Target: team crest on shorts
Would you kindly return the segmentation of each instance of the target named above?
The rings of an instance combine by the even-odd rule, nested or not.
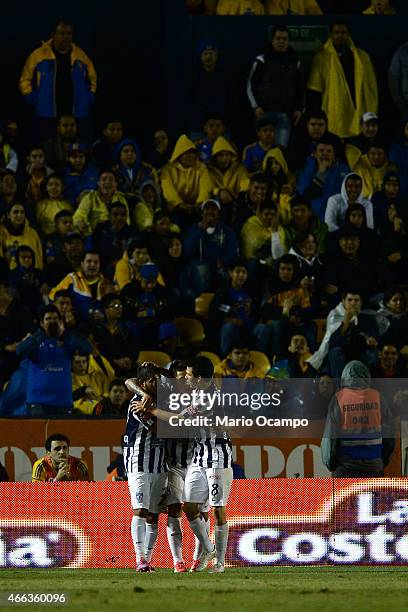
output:
[[[143,502],[143,492],[137,492],[136,495],[136,501],[139,503]]]

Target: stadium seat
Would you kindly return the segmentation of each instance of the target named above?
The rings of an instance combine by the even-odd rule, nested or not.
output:
[[[196,319],[187,317],[177,317],[174,321],[180,336],[180,345],[184,346],[201,342],[205,339],[205,334],[203,326],[201,322]]]
[[[250,359],[256,366],[262,370],[265,375],[270,369],[272,367],[268,358],[263,352],[257,351],[250,351]]]
[[[138,362],[141,363],[148,361],[154,362],[156,364],[161,367],[164,367],[171,362],[171,357],[167,353],[160,351],[151,351],[145,350],[147,351],[139,351]]]
[[[208,319],[209,308],[212,301],[214,297],[214,293],[207,292],[209,293],[203,293],[195,299],[195,314],[204,320]]]
[[[321,318],[323,319],[314,319],[314,321],[316,325],[317,331],[317,335],[316,340],[319,345],[322,341],[326,331],[327,321],[328,320]]]
[[[216,354],[212,352],[206,351],[202,351],[198,353],[197,356],[202,356],[207,358],[213,363],[214,367],[220,363],[221,361],[220,357]]]

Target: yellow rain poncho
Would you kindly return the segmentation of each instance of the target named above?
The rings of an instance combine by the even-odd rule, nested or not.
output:
[[[238,161],[237,153],[232,144],[225,138],[221,136],[213,143],[212,154],[212,159],[208,166],[209,173],[214,185],[213,193],[216,197],[222,188],[228,191],[236,198],[240,192],[249,190],[249,175],[244,165]],[[224,151],[229,151],[233,156],[233,161],[224,174],[214,163],[213,159],[215,155]]]
[[[162,191],[169,210],[174,209],[177,205],[185,203],[192,204],[198,209],[200,204],[209,198],[213,188],[212,182],[205,164],[197,159],[197,163],[192,168],[185,168],[179,161],[180,156],[192,149],[198,151],[195,145],[184,133],[178,139],[169,163],[164,166],[161,171],[161,181]]]
[[[323,13],[316,1],[317,0],[266,0],[265,5],[265,13],[268,15],[285,15],[289,14],[302,15],[322,15]]]
[[[268,151],[263,161],[262,170],[266,172],[269,158],[274,158],[280,165],[284,173],[288,178],[288,183],[292,186],[294,192],[296,185],[296,177],[289,174],[289,169],[281,148],[276,147]],[[273,192],[273,200],[279,208],[280,220],[283,225],[287,225],[291,218],[291,208],[290,203],[292,195],[284,193],[278,194]]]
[[[343,69],[331,39],[326,42],[322,50],[315,55],[307,84],[308,89],[322,93],[322,107],[328,117],[329,130],[342,138],[355,136],[359,133],[361,116],[366,112],[378,112],[378,93],[376,76],[370,58],[366,52],[357,48],[349,37],[348,44],[354,56],[354,68],[356,107],[355,107]]]
[[[389,172],[396,172],[396,166],[391,162],[387,160],[385,162],[381,167],[377,168],[371,165],[366,154],[362,156],[359,161],[355,166],[354,171],[362,177],[363,183],[362,197],[370,199],[375,192],[381,191],[383,184],[384,176]]]
[[[265,13],[264,8],[260,0],[219,0],[216,9],[216,15],[243,15],[247,13],[251,13],[257,15],[264,15]]]

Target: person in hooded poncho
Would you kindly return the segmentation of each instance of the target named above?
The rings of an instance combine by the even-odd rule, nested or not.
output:
[[[115,162],[116,160],[115,173],[119,191],[128,195],[136,195],[140,193],[140,187],[142,183],[149,179],[157,182],[157,175],[155,169],[149,164],[142,161],[140,149],[136,142],[131,139],[122,139],[115,148]]]
[[[161,171],[161,183],[163,194],[175,223],[185,227],[197,218],[202,203],[210,198],[210,194],[213,188],[213,184],[205,164],[199,161],[199,153],[195,145],[184,133],[178,138],[169,163],[164,166]]]
[[[350,173],[344,178],[341,189],[341,193],[332,196],[328,199],[327,206],[325,213],[325,221],[330,232],[338,230],[344,223],[347,211],[350,206],[357,203],[362,205],[366,212],[367,225],[370,229],[374,229],[373,207],[371,201],[362,197],[362,193],[363,183],[361,177],[355,173]]]
[[[393,429],[391,411],[384,397],[375,389],[371,387],[371,378],[367,365],[354,359],[346,365],[341,376],[341,388],[333,397],[329,405],[325,428],[321,445],[322,461],[335,477],[380,477],[384,475],[384,468],[389,462],[395,446],[395,435]]]
[[[366,154],[362,156],[354,168],[355,172],[360,175],[363,181],[362,197],[371,199],[373,194],[381,190],[384,178],[387,173],[396,170],[396,166],[388,160],[384,143],[379,140],[374,140],[370,145]]]
[[[321,95],[321,106],[328,116],[329,130],[342,138],[356,136],[359,132],[361,115],[366,112],[378,113],[378,91],[376,75],[369,56],[365,51],[356,47],[350,35],[347,24],[336,22],[331,27],[330,37],[325,44],[322,50],[315,55],[307,84],[308,89]]]
[[[265,14],[270,15],[324,15],[316,0],[266,0],[265,5]]]
[[[213,195],[223,204],[228,204],[234,201],[240,193],[249,189],[249,175],[244,165],[238,161],[238,155],[233,145],[224,136],[219,136],[213,145],[211,160],[208,166],[208,170],[210,177],[214,184]]]

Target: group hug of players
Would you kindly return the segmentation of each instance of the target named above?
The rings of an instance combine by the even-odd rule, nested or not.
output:
[[[181,519],[183,510],[195,537],[195,548],[190,572],[201,572],[213,561],[210,572],[223,573],[228,537],[228,526],[226,516],[226,506],[232,482],[232,448],[230,438],[226,432],[209,429],[199,429],[189,438],[165,438],[158,435],[158,425],[174,416],[163,403],[162,396],[158,397],[158,387],[163,384],[172,389],[181,383],[191,390],[216,392],[211,361],[204,357],[197,357],[188,362],[174,361],[167,371],[150,362],[139,366],[135,377],[127,380],[126,385],[134,394],[129,406],[126,429],[123,439],[123,449],[124,463],[127,474],[133,512],[131,531],[136,557],[138,572],[154,572],[151,560],[158,533],[158,514],[167,510],[167,536],[174,563],[174,572],[181,573],[189,571],[183,559]],[[215,529],[215,546],[209,538],[209,508],[214,507]],[[180,421],[199,410],[197,406],[192,405],[177,415]]]

